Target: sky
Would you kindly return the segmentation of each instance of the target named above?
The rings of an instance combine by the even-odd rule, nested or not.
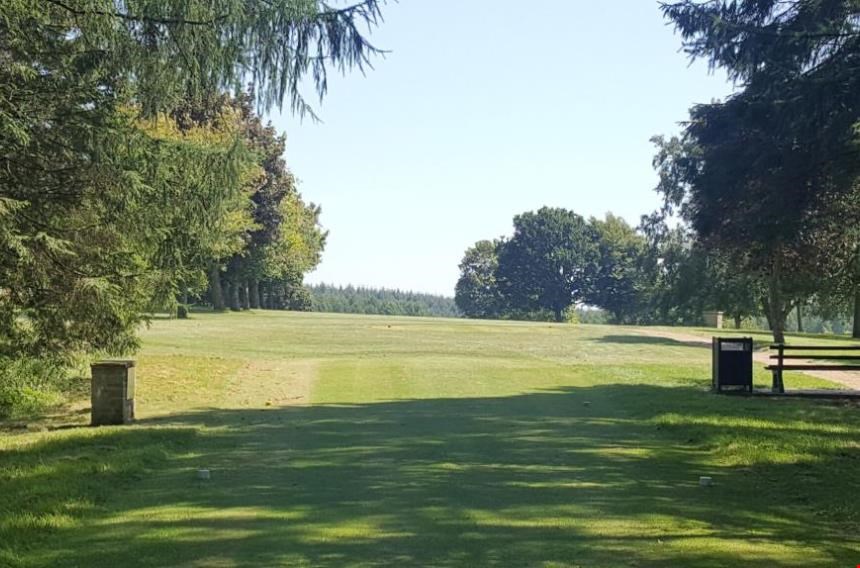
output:
[[[306,281],[384,287],[452,295],[464,251],[477,241],[511,234],[513,215],[545,206],[564,207],[587,217],[613,212],[634,224],[658,206],[651,136],[677,134],[690,106],[726,96],[733,90],[722,73],[710,73],[705,63],[691,64],[672,28],[666,24],[654,0],[587,2],[580,0],[401,0],[383,7],[385,20],[370,36],[375,45],[390,52],[365,74],[331,75],[327,98],[313,105],[322,123],[275,112],[269,117],[278,129],[287,133],[286,161],[299,180],[304,199],[322,204],[322,224],[330,232],[322,262]]]

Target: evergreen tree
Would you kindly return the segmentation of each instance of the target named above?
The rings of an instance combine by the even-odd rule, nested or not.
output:
[[[452,298],[443,296],[406,291],[348,286],[343,287],[324,284],[318,284],[307,287],[312,301],[312,310],[318,312],[347,313],[378,315],[435,317],[459,317],[460,314]]]
[[[118,2],[111,0],[12,0],[0,3],[0,269],[0,351],[9,356],[63,356],[78,351],[126,352],[135,346],[134,331],[144,312],[201,285],[200,267],[211,259],[229,258],[254,221],[246,204],[250,160],[240,136],[211,124],[175,129],[167,120],[179,122],[173,112],[184,105],[207,111],[211,101],[251,80],[257,105],[265,109],[285,101],[299,114],[313,113],[298,88],[307,78],[320,97],[327,91],[327,68],[363,68],[377,51],[359,31],[359,23],[376,24],[380,4],[371,0],[337,10],[315,0],[171,0]],[[298,209],[296,225],[303,234],[314,232],[318,208],[292,204],[288,212]],[[292,227],[279,232],[285,241],[293,237]]]
[[[746,0],[735,2],[683,2],[665,5],[663,10],[681,32],[688,53],[724,69],[744,87],[725,102],[694,107],[685,135],[685,147],[696,149],[680,161],[686,163],[667,195],[668,201],[679,206],[708,247],[721,249],[734,266],[748,274],[761,274],[764,307],[777,341],[783,341],[786,318],[795,305],[821,289],[836,286],[852,261],[858,239],[853,229],[859,220],[857,182],[860,166],[855,126],[860,118],[860,6],[853,0],[822,2],[815,0],[774,1]]]

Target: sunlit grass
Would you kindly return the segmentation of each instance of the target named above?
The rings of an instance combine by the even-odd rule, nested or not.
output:
[[[727,397],[710,394],[709,349],[639,335],[631,328],[300,314],[196,314],[190,321],[158,321],[144,335],[144,348],[138,357],[138,424],[130,427],[3,433],[0,448],[0,566],[689,566],[848,566],[858,562],[860,434],[857,408],[845,404]],[[827,385],[827,381],[792,375],[793,387]],[[196,470],[210,468],[211,481],[196,480]],[[759,368],[755,379],[764,387],[770,374]],[[715,479],[711,488],[698,485],[702,474]],[[68,424],[80,424],[86,416],[68,416]]]

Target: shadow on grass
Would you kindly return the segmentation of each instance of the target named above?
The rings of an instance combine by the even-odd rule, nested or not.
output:
[[[857,562],[858,495],[860,455],[856,412],[836,406],[727,399],[688,389],[630,385],[612,385],[492,398],[406,400],[369,404],[299,407],[259,410],[209,410],[147,421],[126,429],[81,430],[80,436],[64,436],[2,453],[0,559],[28,566],[306,565],[311,566],[521,566],[551,563],[590,566],[836,566]],[[194,481],[198,466],[212,469],[210,482]],[[713,476],[714,487],[699,487],[699,475]]]
[[[655,346],[684,347],[706,348],[710,349],[710,343],[691,341],[683,341],[671,338],[642,335],[605,335],[592,340],[601,343],[609,343],[623,345],[648,345]]]

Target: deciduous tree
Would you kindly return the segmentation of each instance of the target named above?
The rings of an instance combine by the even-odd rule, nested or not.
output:
[[[597,270],[585,296],[586,303],[602,308],[612,314],[612,319],[618,323],[628,323],[638,321],[644,309],[650,284],[647,278],[651,272],[644,264],[651,260],[647,253],[647,243],[644,237],[640,234],[623,219],[608,212],[604,219],[590,219],[590,225],[595,233],[598,252]]]
[[[455,301],[457,306],[466,317],[475,318],[491,319],[501,316],[504,310],[504,303],[497,279],[497,274],[499,263],[499,251],[504,246],[504,242],[500,240],[491,241],[483,240],[478,242],[467,250],[459,266],[461,274],[455,288]]]
[[[596,233],[581,216],[565,209],[545,207],[537,211],[521,214],[514,218],[514,236],[502,246],[499,258],[498,277],[504,294],[513,309],[525,311],[549,310],[558,322],[564,321],[565,312],[571,305],[584,299],[596,276],[599,254]]]

